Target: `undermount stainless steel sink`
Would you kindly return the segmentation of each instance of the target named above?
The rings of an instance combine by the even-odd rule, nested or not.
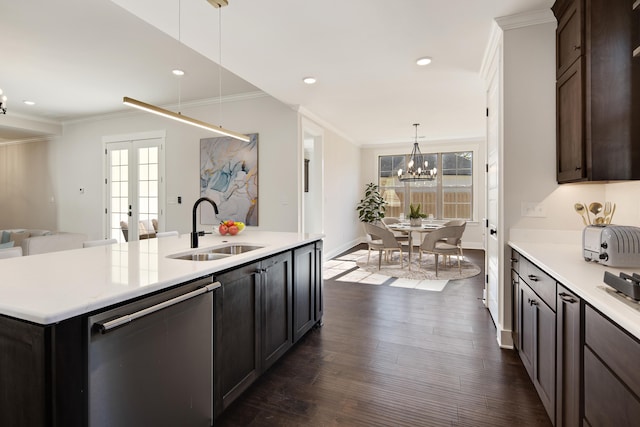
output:
[[[197,261],[207,261],[216,260],[228,257],[230,255],[215,253],[210,253],[207,252],[203,253],[195,253],[178,256],[171,256],[171,258],[176,259],[188,260]]]
[[[208,261],[217,260],[263,248],[263,246],[250,245],[244,244],[230,244],[224,246],[204,249],[194,252],[179,254],[169,255],[168,258],[184,260],[199,261]]]
[[[262,248],[262,246],[247,245],[241,244],[234,244],[226,246],[209,250],[208,252],[215,254],[223,254],[234,255],[243,253],[251,251]]]

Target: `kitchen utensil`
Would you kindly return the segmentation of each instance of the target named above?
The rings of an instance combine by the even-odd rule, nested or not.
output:
[[[581,217],[585,226],[588,225],[586,218],[585,220],[586,209],[583,203],[575,203],[574,205],[574,209]]]
[[[612,210],[607,220],[609,221],[606,223],[610,224],[612,220],[614,213],[615,213],[616,205],[614,202],[612,205]]]
[[[595,224],[595,220],[599,213],[602,211],[603,207],[601,203],[597,202],[592,202],[589,206],[589,210],[594,216],[594,220],[590,222]]]
[[[605,202],[604,207],[603,213],[604,223],[607,223],[607,218],[611,213],[611,202]]]

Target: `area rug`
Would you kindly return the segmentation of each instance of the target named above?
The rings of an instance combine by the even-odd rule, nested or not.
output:
[[[396,252],[388,262],[383,258],[381,268],[378,270],[378,252],[372,251],[369,263],[367,263],[367,250],[353,252],[353,255],[358,255],[355,260],[356,264],[360,269],[370,273],[392,277],[419,280],[457,280],[472,277],[477,275],[481,272],[480,268],[463,257],[461,261],[461,274],[458,268],[456,257],[451,257],[450,265],[442,266],[442,257],[439,258],[438,276],[436,277],[435,270],[434,255],[423,254],[421,263],[417,254],[413,254],[411,266],[411,270],[407,267],[408,253],[403,253],[404,268],[400,267],[398,252]]]

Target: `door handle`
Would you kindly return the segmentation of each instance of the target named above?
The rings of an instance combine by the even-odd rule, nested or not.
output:
[[[490,235],[497,235],[497,229],[490,229]]]
[[[171,306],[200,295],[212,291],[221,285],[220,282],[214,282],[174,298],[162,302],[144,309],[137,311],[133,313],[124,315],[106,322],[97,322],[93,325],[98,331],[104,334],[115,328],[129,323],[135,320],[151,314],[160,310]]]

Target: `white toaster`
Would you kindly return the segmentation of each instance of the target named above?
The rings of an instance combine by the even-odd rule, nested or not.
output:
[[[592,225],[586,227],[583,231],[583,256],[586,261],[595,261],[601,264],[614,267],[640,267],[640,228],[632,226],[604,225]]]

